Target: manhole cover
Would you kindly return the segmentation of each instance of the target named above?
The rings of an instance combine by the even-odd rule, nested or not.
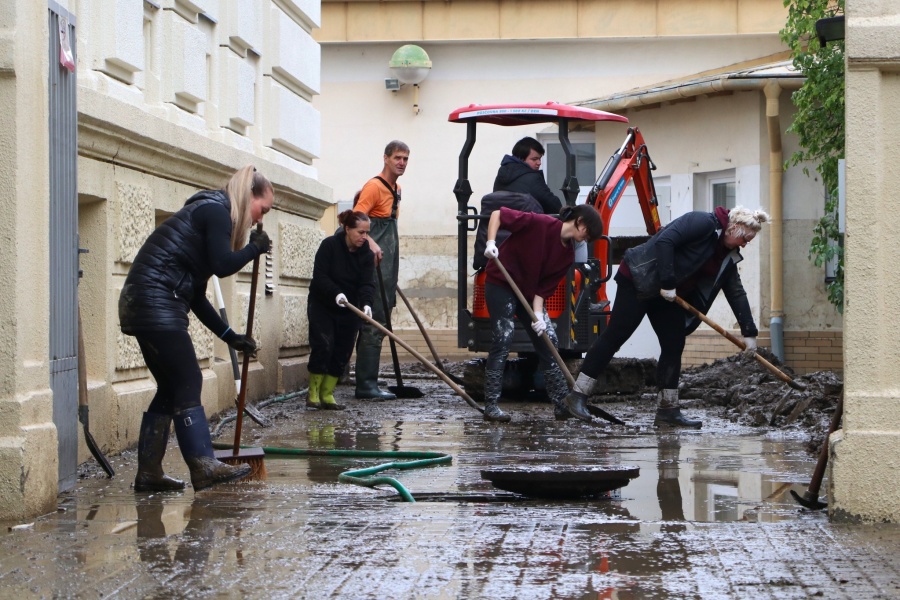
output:
[[[491,482],[494,487],[528,496],[562,498],[602,495],[606,492],[626,486],[633,479],[639,476],[639,466],[618,466],[574,468],[566,466],[547,465],[539,467],[527,467],[481,470],[482,478]]]

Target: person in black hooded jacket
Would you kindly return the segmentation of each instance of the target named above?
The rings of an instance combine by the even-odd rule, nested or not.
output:
[[[225,277],[234,274],[249,262],[269,250],[270,241],[265,231],[251,231],[249,243],[245,244],[247,231],[271,209],[273,201],[273,184],[252,166],[246,166],[233,175],[224,190],[202,191],[189,198],[183,208],[167,219],[149,236],[136,255],[121,291],[119,301],[119,319],[122,332],[136,338],[147,366],[157,383],[157,391],[142,419],[138,447],[138,469],[133,488],[138,492],[179,490],[184,488],[183,482],[165,475],[162,468],[170,424],[174,420],[175,432],[195,490],[245,477],[250,471],[249,465],[230,466],[215,459],[207,419],[201,403],[202,375],[188,330],[188,313],[193,312],[203,325],[236,350],[254,355],[258,347],[253,339],[235,332],[224,322],[206,297],[207,282],[211,276]]]
[[[531,137],[524,137],[514,144],[511,155],[504,155],[493,186],[493,192],[504,191],[530,194],[541,206],[544,214],[558,214],[562,206],[562,202],[551,190],[545,181],[544,176],[540,168],[545,149],[539,141]]]
[[[569,411],[581,420],[592,421],[584,405],[599,375],[622,345],[631,337],[646,314],[662,347],[657,368],[658,403],[654,425],[700,428],[702,421],[685,418],[678,405],[678,385],[681,369],[681,358],[687,336],[699,326],[700,320],[674,302],[676,295],[682,297],[704,314],[708,312],[719,292],[723,291],[739,325],[748,349],[755,350],[758,331],[736,265],[743,259],[738,250],[754,239],[769,217],[765,212],[738,206],[730,210],[720,207],[713,212],[689,212],[675,219],[643,244],[626,251],[615,278],[618,287],[608,326],[588,350],[573,389],[565,399]]]

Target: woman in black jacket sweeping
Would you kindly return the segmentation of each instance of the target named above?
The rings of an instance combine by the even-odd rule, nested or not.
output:
[[[703,422],[686,418],[678,406],[678,385],[681,369],[681,358],[687,336],[699,326],[699,320],[674,302],[676,293],[705,314],[722,289],[739,325],[748,349],[755,349],[758,331],[736,265],[743,259],[738,250],[753,240],[769,217],[765,212],[738,207],[729,210],[719,207],[712,213],[694,211],[678,217],[643,244],[625,252],[615,279],[618,286],[608,326],[587,352],[574,388],[565,400],[572,415],[587,421],[592,420],[584,405],[599,375],[622,345],[631,337],[646,314],[662,346],[657,368],[658,404],[654,424],[700,428]]]
[[[119,297],[119,317],[122,333],[136,337],[146,364],[157,383],[157,391],[142,419],[138,448],[138,469],[134,484],[135,492],[182,490],[185,483],[164,474],[162,464],[168,438],[170,422],[174,420],[175,432],[195,490],[245,477],[250,471],[250,465],[230,466],[214,458],[207,418],[201,403],[202,375],[188,330],[188,313],[193,312],[203,325],[236,350],[255,354],[257,346],[251,338],[238,334],[225,324],[206,297],[207,282],[212,275],[223,277],[230,276],[270,248],[270,240],[265,232],[251,231],[249,244],[245,244],[247,233],[273,206],[273,188],[269,180],[251,166],[246,166],[233,175],[224,190],[198,192],[151,234],[136,255]]]
[[[307,406],[329,410],[344,410],[343,406],[336,403],[333,392],[351,356],[362,321],[342,304],[346,302],[361,307],[366,316],[372,317],[371,305],[374,297],[374,255],[368,243],[370,224],[369,217],[361,211],[346,210],[338,216],[341,229],[333,235],[323,240],[316,254],[307,310],[311,351],[308,365],[310,377]]]

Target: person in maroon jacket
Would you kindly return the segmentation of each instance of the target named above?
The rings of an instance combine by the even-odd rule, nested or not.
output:
[[[547,346],[539,338],[545,331],[556,346],[557,337],[544,308],[545,299],[553,294],[574,261],[574,243],[593,240],[602,234],[602,225],[599,214],[589,205],[563,206],[558,217],[541,214],[521,212],[504,207],[492,213],[489,222],[484,256],[490,259],[499,258],[524,296],[531,304],[537,319],[525,328],[539,357],[539,367],[543,372],[547,393],[554,405],[554,415],[558,421],[571,416],[564,402],[568,389],[565,378]],[[504,369],[513,337],[516,317],[523,323],[531,322],[527,310],[519,301],[494,261],[489,260],[486,270],[485,297],[492,324],[492,346],[487,360],[485,376],[485,421],[509,422],[511,417],[499,408],[498,403],[501,394]],[[501,228],[511,233],[498,249],[496,235]]]

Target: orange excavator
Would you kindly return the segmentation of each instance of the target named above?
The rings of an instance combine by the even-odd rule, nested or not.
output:
[[[555,293],[544,302],[547,312],[556,327],[561,355],[581,356],[606,327],[611,308],[604,284],[612,277],[613,243],[608,234],[610,220],[628,184],[633,182],[649,236],[660,230],[657,197],[651,173],[655,168],[641,133],[637,128],[629,128],[621,146],[609,159],[586,199],[601,215],[604,235],[589,246],[586,259],[578,260],[559,284]],[[573,124],[587,122],[628,122],[626,117],[592,109],[551,102],[544,104],[471,105],[454,110],[449,117],[450,122],[467,124],[467,136],[458,161],[458,177],[453,190],[458,206],[458,347],[485,353],[492,345],[489,315],[484,300],[484,270],[476,271],[471,309],[468,300],[470,232],[476,231],[480,221],[488,218],[468,203],[473,192],[468,177],[468,160],[475,143],[478,124],[512,126],[552,123],[557,125],[559,141],[566,160],[565,178],[561,190],[567,205],[575,206],[580,189],[576,175],[576,157],[568,135]],[[521,324],[517,324],[515,337],[510,350],[521,354],[533,352],[533,347]]]

